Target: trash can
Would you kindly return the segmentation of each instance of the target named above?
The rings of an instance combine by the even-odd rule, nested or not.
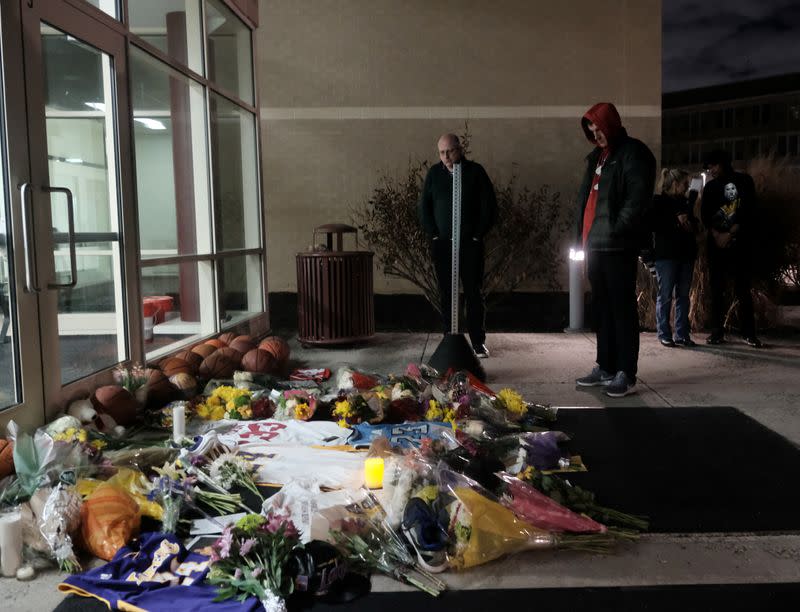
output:
[[[366,340],[374,335],[374,313],[372,251],[342,251],[344,234],[357,232],[356,228],[342,224],[327,224],[315,228],[313,236],[314,242],[313,251],[297,254],[298,318],[298,339],[304,345],[327,345],[346,344]],[[319,250],[316,242],[317,234],[324,234],[327,238],[325,250]],[[337,242],[334,248],[334,234]],[[358,245],[356,234],[356,250]]]

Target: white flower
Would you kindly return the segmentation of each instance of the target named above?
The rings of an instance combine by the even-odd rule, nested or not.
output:
[[[249,475],[252,470],[251,465],[248,461],[234,453],[225,453],[216,458],[209,466],[209,474],[223,489],[228,490],[244,476]]]
[[[262,604],[266,612],[286,612],[287,609],[283,598],[269,591],[268,591],[266,596],[261,601]]]

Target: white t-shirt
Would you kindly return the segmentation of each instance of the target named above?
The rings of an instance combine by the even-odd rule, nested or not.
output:
[[[280,420],[268,419],[257,421],[244,421],[219,436],[220,442],[230,447],[238,446],[244,450],[251,451],[247,447],[255,444],[260,445],[284,444],[336,446],[345,444],[352,433],[351,429],[339,427],[336,423],[329,421],[316,421]]]

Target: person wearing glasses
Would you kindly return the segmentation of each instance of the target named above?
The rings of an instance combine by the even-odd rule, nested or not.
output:
[[[485,307],[483,292],[484,260],[485,256],[484,239],[496,221],[497,205],[494,187],[485,170],[480,164],[465,158],[459,138],[455,134],[449,133],[441,136],[438,141],[438,153],[440,161],[431,167],[426,176],[417,205],[418,217],[425,232],[431,241],[432,258],[436,272],[441,303],[442,320],[445,334],[449,333],[451,328],[451,258],[453,170],[455,164],[460,164],[462,185],[459,270],[464,292],[467,327],[473,349],[478,357],[486,358],[490,355],[486,346]]]

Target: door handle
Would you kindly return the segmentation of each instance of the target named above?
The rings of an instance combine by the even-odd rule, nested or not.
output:
[[[74,218],[74,209],[73,196],[71,190],[65,187],[42,186],[42,190],[48,193],[63,193],[66,197],[68,217],[68,239],[70,259],[71,275],[70,283],[58,283],[52,282],[48,283],[48,288],[52,289],[71,288],[76,286],[77,282],[77,262],[75,241]]]
[[[35,253],[31,246],[32,242],[30,234],[33,228],[32,221],[32,204],[29,206],[28,192],[31,185],[26,182],[19,186],[21,201],[22,233],[24,254],[25,274],[25,291],[28,293],[41,293],[41,288],[39,285],[38,272],[35,259]]]

